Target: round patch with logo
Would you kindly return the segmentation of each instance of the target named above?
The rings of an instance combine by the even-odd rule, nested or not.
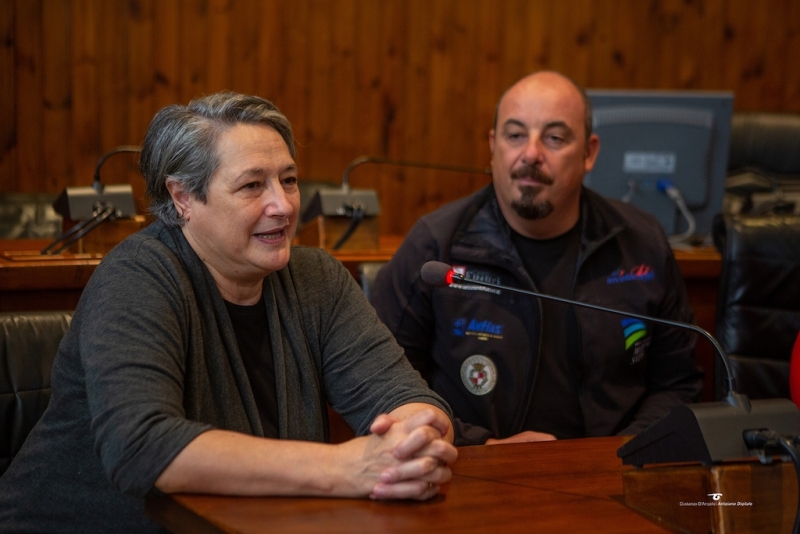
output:
[[[472,393],[479,396],[487,394],[493,390],[497,381],[497,369],[493,361],[489,358],[483,355],[472,355],[465,360],[461,367],[461,375],[462,381],[466,388]]]

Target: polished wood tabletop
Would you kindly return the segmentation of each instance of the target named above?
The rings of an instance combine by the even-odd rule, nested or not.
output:
[[[523,532],[662,533],[664,529],[622,504],[623,487],[622,473],[628,469],[615,454],[624,438],[609,437],[504,445],[461,447],[451,482],[443,486],[440,495],[427,502],[283,497],[246,498],[183,494],[149,498],[146,504],[147,516],[172,532],[259,533],[275,532],[300,533],[335,533],[376,532],[387,533],[498,532],[505,534]]]

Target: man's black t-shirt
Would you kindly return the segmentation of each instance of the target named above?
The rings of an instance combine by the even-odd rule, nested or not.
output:
[[[583,369],[579,347],[577,319],[572,306],[551,300],[541,299],[542,321],[540,348],[538,355],[537,370],[525,427],[528,430],[550,433],[560,439],[581,437],[585,435],[583,415],[579,400],[579,391]],[[540,293],[571,299],[580,240],[579,225],[574,228],[561,236],[545,240],[530,239],[512,231],[512,240],[522,258],[523,264]]]

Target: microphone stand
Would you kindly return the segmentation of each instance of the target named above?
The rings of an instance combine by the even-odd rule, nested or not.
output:
[[[337,204],[335,215],[346,216],[352,219],[350,224],[333,246],[332,250],[340,249],[367,215],[376,215],[380,213],[375,192],[370,190],[359,190],[351,189],[349,182],[349,176],[356,167],[367,163],[448,171],[466,173],[491,174],[491,168],[477,168],[389,159],[387,158],[366,155],[358,157],[351,161],[343,172],[341,189],[337,191],[317,191],[317,196],[331,196],[331,204]],[[318,214],[327,210],[320,208],[314,208],[317,204],[322,205],[328,203],[315,198],[311,204],[310,215],[303,215],[303,222],[306,222]]]
[[[132,145],[123,145],[114,148],[102,155],[96,165],[92,187],[86,187],[66,188],[54,203],[54,208],[62,217],[75,220],[84,219],[69,230],[60,235],[40,252],[41,255],[59,254],[65,251],[77,241],[104,223],[119,218],[133,215],[135,211],[131,185],[121,186],[112,185],[106,188],[100,178],[100,171],[102,166],[111,156],[121,153],[140,153],[142,148]]]

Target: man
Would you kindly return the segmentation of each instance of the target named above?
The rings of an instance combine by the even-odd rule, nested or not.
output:
[[[701,388],[701,376],[692,361],[694,336],[687,332],[616,315],[467,284],[432,289],[420,279],[420,267],[429,260],[445,261],[470,279],[477,279],[648,315],[689,322],[693,320],[677,265],[660,226],[652,217],[628,205],[600,197],[582,186],[583,176],[593,168],[601,142],[591,130],[591,107],[585,92],[572,81],[555,72],[538,72],[519,80],[501,97],[489,137],[494,184],[419,219],[394,257],[378,275],[372,302],[415,366],[456,413],[456,445],[637,433],[678,404],[695,400]]]

